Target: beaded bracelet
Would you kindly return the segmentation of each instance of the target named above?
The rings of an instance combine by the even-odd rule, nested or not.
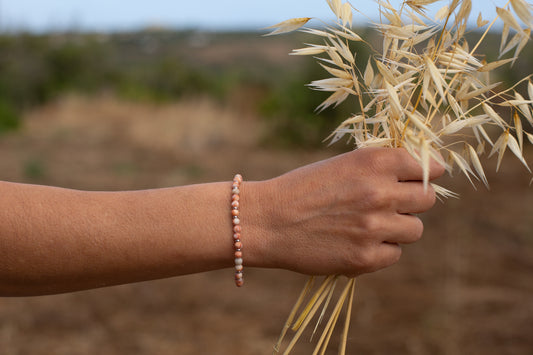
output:
[[[240,223],[240,213],[239,209],[240,203],[240,192],[239,188],[243,180],[242,175],[236,174],[233,180],[232,188],[231,209],[233,232],[234,247],[235,267],[236,272],[235,275],[235,283],[237,287],[242,287],[244,283],[243,276],[243,260],[241,234],[242,229]]]

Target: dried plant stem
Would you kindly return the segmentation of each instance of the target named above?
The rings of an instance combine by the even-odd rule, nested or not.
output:
[[[329,276],[324,282],[321,288],[317,292],[318,298],[308,305],[302,314],[303,318],[301,323],[296,327],[297,331],[287,348],[283,354],[286,355],[290,354],[290,353],[311,320],[328,294],[330,289],[333,285],[333,280],[338,276]],[[312,306],[308,311],[308,307],[312,305]],[[293,326],[293,331],[295,328]]]
[[[496,15],[496,16],[488,26],[481,37],[480,38],[477,42],[476,44],[471,51],[470,54],[473,55],[477,50],[488,34],[492,28],[499,18],[499,15]],[[503,6],[506,7],[510,4],[510,0]]]
[[[345,319],[345,323],[340,343],[339,348],[339,355],[345,355],[348,336],[350,322],[351,318],[355,288],[356,280],[357,279],[353,278],[349,280],[350,292],[347,311]]]
[[[497,15],[485,30],[481,37],[477,42],[474,47],[469,53],[472,57],[478,48],[481,44],[496,22],[500,16]],[[442,96],[437,103],[437,107],[433,108],[432,112],[428,114],[426,119],[426,123],[432,121],[437,113],[439,113],[438,107],[444,102]],[[453,76],[448,85],[443,95],[448,95],[450,89],[455,82],[460,76],[459,72]],[[438,96],[438,92],[434,94],[434,100]],[[509,0],[505,6],[509,6],[507,5],[511,2]],[[464,63],[466,63],[468,59],[464,59]],[[437,53],[437,48],[435,50]]]
[[[335,287],[341,277],[328,275],[313,294],[297,319],[292,326],[292,330],[296,332],[283,353],[284,355],[288,355],[292,350],[303,333],[314,318],[320,308],[323,309],[316,323],[312,336],[316,333],[325,314],[329,303],[333,296]],[[345,352],[355,290],[355,277],[348,280],[329,316],[328,321],[322,330],[314,350],[313,355],[323,355],[327,349],[334,330],[344,307],[346,304],[346,310],[344,324],[342,334],[339,345],[339,354],[345,354]],[[303,303],[306,296],[310,294],[311,289],[314,283],[314,277],[311,277],[307,282],[289,316],[283,328],[279,339],[274,348],[273,354],[279,354],[283,341],[299,309]]]
[[[315,278],[313,275],[308,280],[303,290],[302,290],[298,299],[290,313],[285,323],[278,341],[274,347],[273,351],[273,355],[279,353],[281,345],[287,332],[289,329],[295,316],[296,316],[297,312],[304,300],[307,295],[311,290],[314,284]]]
[[[308,316],[311,310],[316,304],[317,302],[321,302],[324,300],[320,300],[322,296],[325,293],[324,290],[329,290],[332,285],[332,283],[338,276],[331,275],[327,277],[319,288],[312,297],[292,327],[292,331],[297,331]]]
[[[328,296],[325,302],[321,313],[317,321],[312,333],[311,340],[312,342],[314,336],[324,317],[330,302],[333,296],[337,282],[338,282],[338,278],[336,279],[335,279],[334,283],[330,290],[328,294]]]
[[[319,353],[322,355],[324,354],[327,348],[330,339],[342,309],[346,301],[348,294],[352,287],[352,281],[350,280],[346,286],[338,300],[336,305],[332,312],[332,313],[328,322],[326,325],[321,337],[318,342],[315,348],[313,355],[318,355],[321,348],[323,350]]]

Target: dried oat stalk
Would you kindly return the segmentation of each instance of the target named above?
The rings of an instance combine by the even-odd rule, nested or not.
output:
[[[318,111],[337,106],[346,100],[355,100],[361,109],[342,123],[329,138],[332,144],[347,136],[354,141],[356,147],[403,147],[420,163],[424,172],[424,185],[428,186],[430,158],[441,162],[449,172],[458,169],[473,183],[478,180],[489,186],[479,157],[487,151],[489,156],[497,155],[498,170],[505,152],[509,150],[530,170],[523,155],[524,142],[533,143],[533,135],[523,129],[523,123],[533,126],[533,85],[529,75],[508,88],[493,80],[495,71],[505,66],[512,66],[529,40],[533,23],[532,6],[524,0],[510,0],[496,8],[497,17],[489,22],[480,15],[472,15],[472,0],[405,0],[397,8],[386,0],[375,0],[382,22],[372,24],[382,37],[381,49],[376,49],[356,32],[352,26],[353,11],[357,11],[349,1],[326,0],[337,20],[333,23],[319,28],[303,27],[312,19],[302,18],[286,21],[274,26],[272,34],[286,33],[298,29],[317,37],[317,42],[295,50],[290,54],[314,56],[330,77],[309,83],[311,88],[330,93],[329,97],[318,107]],[[331,294],[332,278],[327,278],[304,310],[296,327],[296,340],[301,333],[300,327],[315,314],[318,300],[325,302]],[[499,57],[492,62],[477,50],[497,21],[502,23]],[[354,42],[367,45],[371,53],[364,67],[358,67],[351,46]],[[334,311],[331,323],[327,323],[316,352],[324,350],[338,316]],[[467,31],[472,31],[471,18],[475,18],[480,37],[476,43],[469,43],[466,37]],[[444,4],[436,14],[430,15],[426,6],[437,3]],[[441,186],[434,186],[438,194],[446,197],[455,195]],[[343,302],[354,296],[352,291],[346,291],[340,296]],[[341,346],[340,354],[346,343],[346,329]],[[289,354],[295,340],[284,353]],[[353,289],[352,279],[346,287]],[[525,98],[517,89],[528,93]]]

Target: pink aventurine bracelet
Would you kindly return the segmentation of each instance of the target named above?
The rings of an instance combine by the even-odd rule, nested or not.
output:
[[[239,209],[240,203],[240,186],[243,180],[242,176],[240,174],[236,174],[233,180],[232,188],[231,209],[233,232],[234,247],[235,267],[236,272],[235,275],[235,283],[237,287],[242,287],[244,283],[243,276],[243,262],[242,245],[241,236],[240,213]]]

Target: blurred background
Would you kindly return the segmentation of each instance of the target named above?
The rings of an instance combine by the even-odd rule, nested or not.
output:
[[[295,168],[354,148],[344,142],[331,147],[322,141],[354,108],[347,104],[317,115],[313,110],[325,97],[304,87],[307,82],[326,76],[311,58],[288,57],[287,53],[310,39],[302,34],[262,38],[260,28],[297,16],[315,16],[327,19],[330,12],[324,0],[203,2],[198,5],[185,5],[172,1],[131,2],[77,1],[0,1],[0,180],[95,190],[145,189],[230,179],[237,170],[248,179],[266,179]],[[441,203],[423,217],[426,227],[424,240],[405,249],[401,263],[387,270],[359,278],[347,353],[351,354],[533,354],[533,196],[527,171],[510,155],[497,175],[494,160],[487,161],[491,188],[472,188],[463,177],[442,179],[442,184],[460,193],[462,198]],[[239,291],[233,286],[231,269],[177,278],[55,296],[0,300],[0,355],[157,354],[269,354],[282,326],[307,277],[279,270],[246,270],[246,287]],[[510,82],[531,73],[531,45],[512,69],[502,73],[500,80]],[[365,17],[360,15],[358,33],[373,40]],[[368,1],[360,9],[369,14],[375,13],[375,3]],[[311,347],[304,341],[294,354],[308,354]],[[491,34],[488,44],[497,47],[496,37]],[[353,48],[364,58],[365,48]],[[532,162],[529,147],[526,156]]]

